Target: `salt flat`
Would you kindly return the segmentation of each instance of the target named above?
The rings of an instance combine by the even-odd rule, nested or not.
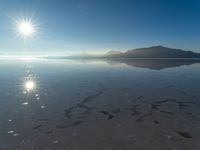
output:
[[[199,142],[200,138],[200,104],[199,100],[200,94],[200,64],[192,61],[191,63],[173,63],[169,60],[169,64],[165,61],[163,65],[161,60],[151,63],[145,60],[135,62],[102,60],[21,60],[13,61],[1,60],[0,89],[0,149],[5,150],[112,150],[199,150],[200,146]]]

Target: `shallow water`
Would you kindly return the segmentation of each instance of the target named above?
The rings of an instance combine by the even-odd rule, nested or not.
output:
[[[148,150],[200,150],[200,83],[200,63],[196,60],[89,60],[37,60],[0,60],[0,68],[1,68],[0,81],[0,150]]]

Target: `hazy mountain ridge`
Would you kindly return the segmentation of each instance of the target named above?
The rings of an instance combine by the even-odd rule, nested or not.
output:
[[[150,47],[144,48],[139,48],[126,51],[127,52],[115,53],[110,53],[105,55],[106,57],[117,58],[200,58],[200,53],[196,53],[191,51],[187,51],[180,49],[175,49],[162,46],[154,46]]]
[[[193,52],[191,51],[186,51],[181,49],[167,48],[169,47],[159,46],[151,46],[153,47],[140,48],[128,50],[124,52],[111,50],[104,54],[92,54],[86,53],[77,55],[61,56],[48,56],[43,58],[56,59],[100,59],[104,58],[103,59],[124,58],[159,58],[157,59],[162,58],[200,58],[200,53]]]

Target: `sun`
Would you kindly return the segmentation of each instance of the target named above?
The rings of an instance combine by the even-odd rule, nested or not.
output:
[[[34,32],[35,29],[34,28],[33,24],[31,22],[23,21],[21,22],[19,22],[18,25],[18,30],[20,34],[23,34],[21,35],[28,37],[26,36],[31,36]]]
[[[29,17],[22,17],[20,18],[14,19],[15,24],[15,28],[14,28],[17,34],[17,38],[18,37],[25,40],[30,39],[35,39],[35,38],[39,32],[38,31],[38,25],[34,22],[32,17],[28,18]]]

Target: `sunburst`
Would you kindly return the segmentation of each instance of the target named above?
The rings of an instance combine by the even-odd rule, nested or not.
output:
[[[17,34],[17,37],[19,37],[25,40],[30,38],[33,39],[34,39],[39,32],[38,31],[38,25],[34,22],[36,21],[33,21],[32,17],[28,18],[20,17],[22,18],[15,19],[15,30]]]

